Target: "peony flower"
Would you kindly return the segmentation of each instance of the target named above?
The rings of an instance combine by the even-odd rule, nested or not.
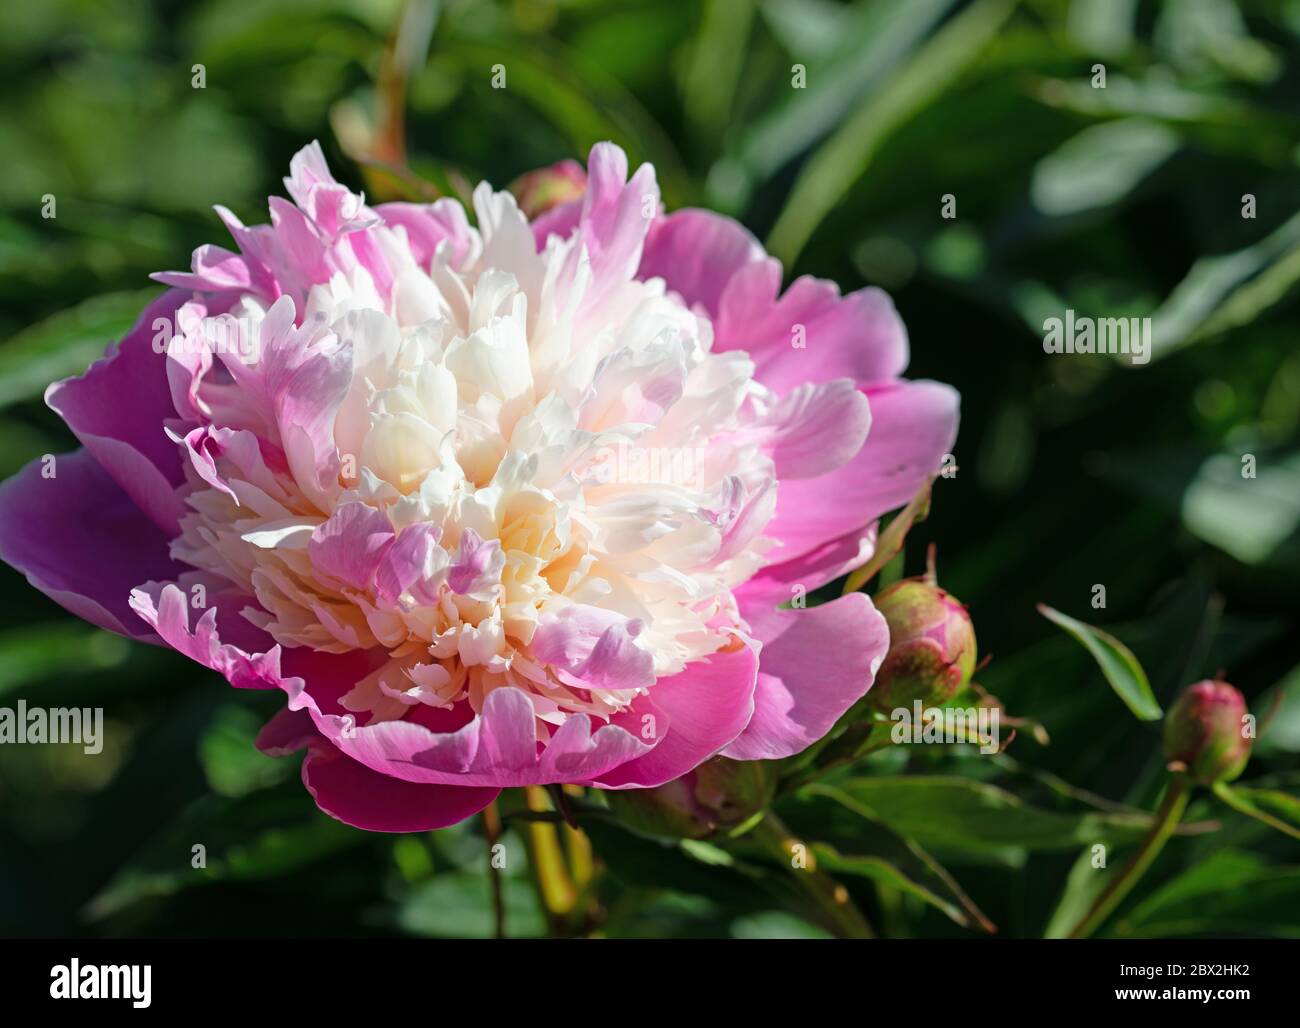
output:
[[[958,398],[948,386],[899,379],[908,359],[906,333],[888,297],[873,288],[842,296],[834,285],[805,276],[781,293],[781,268],[739,224],[701,209],[663,213],[652,166],[628,175],[624,152],[607,143],[592,149],[584,193],[528,222],[511,195],[482,184],[473,193],[475,227],[456,201],[374,206],[336,182],[315,143],[293,158],[286,199],[270,199],[271,224],[248,226],[218,207],[238,250],[201,246],[189,271],[154,276],[170,288],[102,361],[46,393],[84,447],[49,466],[36,461],[0,488],[0,555],[66,609],[110,631],[173,647],[242,688],[282,690],[287,706],[263,729],[258,745],[276,756],[305,748],[302,779],[324,812],[365,830],[410,831],[443,827],[481,810],[504,787],[566,782],[612,790],[661,786],[719,754],[738,760],[781,759],[815,742],[869,687],[889,644],[885,621],[863,593],[813,607],[780,607],[868,558],[878,516],[908,500],[954,442]]]

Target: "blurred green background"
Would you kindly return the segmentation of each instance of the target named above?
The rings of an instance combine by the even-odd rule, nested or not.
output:
[[[1136,650],[1165,706],[1181,686],[1222,668],[1260,714],[1275,707],[1246,778],[1294,792],[1300,784],[1300,358],[1294,300],[1300,271],[1300,0],[860,0],[578,0],[402,4],[397,0],[49,0],[0,7],[0,473],[73,442],[39,397],[50,380],[82,371],[153,296],[147,273],[186,266],[193,246],[226,241],[211,204],[258,222],[297,148],[318,137],[338,177],[376,199],[487,178],[497,184],[610,138],[657,167],[668,207],[706,205],[740,218],[796,273],[885,287],[895,298],[912,336],[911,376],[951,381],[964,395],[956,477],[938,482],[931,517],[910,536],[905,570],[920,571],[925,542],[936,541],[942,583],[970,606],[989,665],[978,678],[1014,712],[1043,723],[1049,745],[1025,732],[996,760],[929,746],[884,756],[878,775],[941,775],[1002,787],[1064,820],[1037,839],[998,835],[997,818],[962,793],[898,812],[892,828],[930,848],[1006,936],[1042,935],[1093,831],[1079,815],[1118,803],[1149,807],[1159,783],[1158,727],[1133,720],[1081,648],[1033,612],[1038,600],[1110,629]],[[481,823],[418,837],[356,833],[319,814],[297,781],[296,761],[269,761],[251,743],[277,697],[237,694],[177,655],[108,636],[72,619],[7,568],[0,572],[0,705],[104,706],[105,753],[87,759],[74,747],[0,746],[0,933],[7,935],[488,935],[493,928]],[[579,920],[559,930],[621,936],[758,936],[820,934],[756,868],[713,847],[660,845],[599,819],[587,827],[597,860]],[[1189,816],[1219,821],[1219,831],[1174,839],[1110,930],[1140,935],[1300,934],[1300,846],[1201,798]],[[1067,308],[1097,316],[1153,315],[1155,358],[1136,370],[1102,356],[1044,356],[1041,322]],[[939,908],[848,868],[845,882],[887,935],[970,935]],[[793,803],[784,815],[848,853],[880,853],[879,826]],[[547,931],[525,860],[513,860],[504,882],[510,935]],[[358,163],[398,140],[402,110],[410,177]],[[530,827],[507,817],[506,845],[522,853]],[[207,847],[207,871],[190,868],[193,845]],[[1091,608],[1093,584],[1106,585],[1107,608]],[[507,88],[490,87],[494,64],[506,66]],[[1257,457],[1256,479],[1239,474],[1245,453]],[[957,218],[940,217],[943,195],[955,197]]]

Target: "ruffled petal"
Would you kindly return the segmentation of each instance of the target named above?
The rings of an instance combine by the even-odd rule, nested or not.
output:
[[[433,711],[428,714],[437,730],[413,718],[362,725],[340,703],[340,698],[387,659],[383,651],[357,651],[336,655],[297,648],[283,651],[276,645],[263,652],[222,641],[223,630],[237,630],[238,616],[219,621],[217,607],[211,607],[189,628],[189,608],[181,588],[152,582],[134,592],[131,606],[174,648],[226,676],[238,688],[280,687],[288,696],[290,713],[304,712],[324,741],[379,774],[416,783],[496,788],[591,779],[650,751],[659,740],[646,742],[619,724],[603,725],[593,732],[587,715],[574,715],[545,743],[539,742],[532,703],[521,690],[506,686],[487,695],[481,713],[466,719],[467,705],[462,703],[454,712]],[[269,738],[283,746],[282,729],[302,735],[304,723],[285,720]],[[249,641],[262,634],[250,626],[244,632]],[[721,732],[731,731],[726,718]],[[727,739],[743,729],[743,721]]]
[[[597,143],[591,150],[588,165],[588,188],[584,195],[579,230],[592,269],[593,294],[598,296],[618,282],[630,281],[640,263],[645,240],[652,217],[657,212],[660,195],[653,167],[648,164],[641,165],[629,180],[626,154],[612,143]]]
[[[225,607],[210,601],[197,618],[192,632],[189,626],[190,601],[185,592],[176,584],[150,581],[133,590],[130,595],[130,606],[168,645],[202,665],[223,675],[234,687],[264,689],[281,685],[280,646],[273,645],[259,653],[257,643],[272,640],[237,614],[228,603]],[[227,637],[236,633],[245,647],[222,641],[223,629]]]
[[[641,696],[628,711],[612,719],[643,735],[648,731],[659,740],[657,745],[645,755],[621,764],[586,784],[609,789],[653,787],[681,776],[718,753],[743,731],[754,713],[755,687],[759,664],[756,648],[743,644],[692,663],[676,675],[658,680],[649,696]]]

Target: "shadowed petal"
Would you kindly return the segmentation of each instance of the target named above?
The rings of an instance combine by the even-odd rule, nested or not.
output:
[[[26,575],[28,582],[76,615],[106,630],[150,642],[160,641],[134,614],[128,601],[133,588],[151,578],[175,577],[183,569],[168,556],[168,538],[115,483],[90,452],[83,450],[56,457],[53,478],[42,477],[43,460],[34,461],[0,486],[0,558]]]
[[[494,800],[501,790],[494,788],[415,784],[378,773],[345,756],[336,749],[327,746],[311,749],[304,760],[302,771],[303,782],[322,811],[341,822],[363,830],[383,832],[412,832],[433,830],[457,823],[479,812]]]
[[[52,384],[46,392],[46,403],[62,418],[113,479],[161,529],[175,535],[184,507],[175,490],[184,483],[180,454],[164,428],[164,422],[177,416],[167,379],[166,354],[154,351],[155,319],[161,319],[173,326],[161,337],[168,340],[174,330],[171,317],[188,296],[179,290],[170,290],[146,308],[131,331],[83,375]]]

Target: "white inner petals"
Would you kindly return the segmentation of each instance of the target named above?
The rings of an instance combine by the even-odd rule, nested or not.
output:
[[[753,429],[774,404],[744,353],[711,354],[712,325],[666,292],[662,281],[621,280],[597,291],[579,240],[552,237],[539,255],[530,227],[510,196],[480,187],[473,197],[479,228],[458,267],[444,241],[428,268],[417,266],[401,228],[370,228],[397,275],[387,301],[361,266],[313,288],[301,313],[287,296],[268,307],[249,294],[230,312],[255,344],[215,354],[196,394],[211,422],[216,483],[194,470],[175,557],[244,587],[262,607],[244,614],[282,644],[336,653],[382,646],[391,659],[344,697],[344,706],[377,719],[401,717],[418,706],[444,707],[466,698],[478,710],[489,690],[514,685],[531,695],[540,722],[556,726],[571,712],[613,715],[654,683],[729,643],[731,590],[758,570],[771,543],[761,535],[775,501],[775,475]]]

